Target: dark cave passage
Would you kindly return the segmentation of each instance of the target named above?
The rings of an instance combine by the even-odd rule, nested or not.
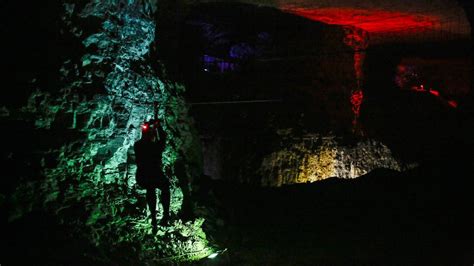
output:
[[[236,7],[217,4],[203,7],[188,21],[192,34],[186,34],[190,44],[203,39],[194,54],[186,55],[180,66],[193,68],[188,79],[188,98],[191,103],[204,103],[190,108],[199,130],[204,147],[204,164],[209,166],[207,173],[211,179],[212,195],[218,199],[220,214],[228,229],[216,236],[230,251],[207,265],[359,265],[368,263],[390,265],[436,265],[461,264],[471,259],[467,194],[465,169],[471,165],[462,154],[463,146],[473,144],[465,139],[471,131],[462,112],[468,109],[471,84],[469,55],[471,42],[467,39],[431,42],[377,44],[367,48],[364,66],[364,94],[360,120],[365,136],[355,136],[351,133],[349,92],[343,89],[354,85],[353,51],[331,44],[332,50],[325,51],[319,23],[281,14],[275,10],[246,6]],[[329,133],[339,136],[343,144],[350,146],[365,138],[375,138],[386,144],[397,158],[419,163],[419,167],[402,173],[381,167],[355,180],[328,179],[312,184],[297,184],[275,188],[261,188],[260,176],[251,174],[262,158],[276,149],[288,149],[283,143],[310,133]],[[398,83],[400,65],[411,67],[418,78]],[[231,58],[232,48],[245,41],[246,58]],[[235,13],[247,18],[249,24],[259,21],[257,29],[242,23],[232,24]],[[280,102],[228,104],[233,101],[284,99]],[[293,128],[288,139],[274,133],[282,128]],[[271,43],[258,43],[262,31]],[[293,30],[287,34],[286,29],[301,29],[302,38]],[[290,44],[276,38],[291,39],[285,34],[292,35]],[[421,84],[429,89],[419,90]],[[268,20],[276,24],[265,25]]]
[[[365,139],[374,139],[387,146],[395,160],[410,163],[439,160],[448,146],[458,145],[449,142],[462,132],[459,111],[470,105],[469,98],[471,84],[469,55],[471,43],[467,37],[456,40],[447,39],[406,42],[387,41],[370,45],[363,51],[365,60],[356,62],[355,51],[344,42],[346,34],[339,26],[326,24],[283,12],[277,9],[244,4],[211,3],[194,6],[182,23],[179,37],[163,59],[170,65],[170,74],[187,84],[186,99],[203,145],[205,174],[214,179],[230,179],[245,183],[270,184],[261,178],[266,158],[274,161],[279,151],[295,149],[292,145],[298,142],[309,152],[316,150],[326,137],[333,137],[344,147],[352,148]],[[351,102],[354,90],[358,85],[358,76],[363,76],[359,125],[361,132],[353,134],[354,107]],[[294,168],[311,166],[301,164],[302,158],[283,166],[275,171],[289,171],[294,176],[307,176],[306,172]],[[388,163],[361,169],[389,168]],[[329,171],[329,176],[345,177],[348,175]],[[289,183],[300,182],[309,178],[295,177]],[[355,67],[360,63],[361,75]],[[239,17],[247,18],[243,23]],[[293,178],[284,176],[285,181]]]

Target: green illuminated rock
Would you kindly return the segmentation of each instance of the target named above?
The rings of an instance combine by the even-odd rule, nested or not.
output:
[[[92,1],[86,4],[70,3],[64,5],[63,23],[69,31],[65,33],[72,37],[83,50],[81,56],[71,54],[59,70],[61,85],[56,90],[39,88],[32,93],[26,106],[21,109],[20,117],[33,121],[36,128],[50,132],[62,132],[63,139],[56,140],[61,144],[44,153],[43,162],[47,156],[54,157],[55,164],[49,168],[43,163],[43,179],[38,181],[24,180],[17,189],[11,200],[16,208],[9,216],[12,221],[37,208],[54,213],[62,223],[73,226],[84,236],[101,249],[112,254],[115,248],[132,245],[143,262],[165,260],[178,261],[199,259],[213,252],[201,227],[203,219],[185,223],[177,220],[168,228],[162,228],[158,236],[150,236],[151,229],[144,201],[144,192],[134,182],[136,167],[134,162],[133,145],[140,137],[140,126],[143,121],[152,118],[156,111],[168,136],[166,149],[163,158],[163,167],[170,170],[172,185],[171,213],[177,214],[180,210],[183,194],[179,186],[179,178],[189,179],[201,172],[199,146],[189,118],[184,100],[181,96],[185,88],[159,75],[151,64],[154,59],[150,55],[150,49],[155,39],[155,24],[151,13],[157,10],[155,1]],[[175,175],[174,163],[180,154],[184,155],[186,177]],[[78,211],[83,217],[65,214]],[[154,110],[155,102],[159,103],[159,110]]]

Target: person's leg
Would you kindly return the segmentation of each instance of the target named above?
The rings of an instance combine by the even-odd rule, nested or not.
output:
[[[170,185],[168,181],[162,183],[165,183],[161,185],[160,189],[161,191],[160,198],[163,208],[163,217],[161,221],[160,222],[161,225],[165,225],[169,222],[170,212]]]
[[[156,199],[157,201],[156,193],[156,189],[154,188],[148,188],[146,191],[146,198],[149,209],[151,214],[152,224],[153,229],[155,232],[157,227],[156,212]]]

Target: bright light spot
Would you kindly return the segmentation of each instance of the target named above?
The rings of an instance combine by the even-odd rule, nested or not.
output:
[[[210,259],[214,259],[213,258],[217,257],[218,253],[216,252],[217,253],[213,253],[207,257]]]
[[[436,96],[439,96],[439,92],[435,90],[431,90],[429,91],[432,95]]]

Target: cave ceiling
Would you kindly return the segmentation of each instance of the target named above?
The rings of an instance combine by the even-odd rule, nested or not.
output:
[[[301,16],[312,20],[337,25],[358,27],[368,32],[373,37],[377,37],[381,42],[391,39],[384,36],[396,35],[397,40],[419,38],[421,33],[425,39],[429,37],[442,38],[455,38],[460,39],[468,37],[470,33],[469,22],[463,9],[455,0],[419,0],[415,1],[409,0],[372,1],[354,0],[289,0],[254,0],[232,1],[216,1],[200,1],[200,3],[231,2],[237,2],[263,6],[274,7],[286,12]]]

